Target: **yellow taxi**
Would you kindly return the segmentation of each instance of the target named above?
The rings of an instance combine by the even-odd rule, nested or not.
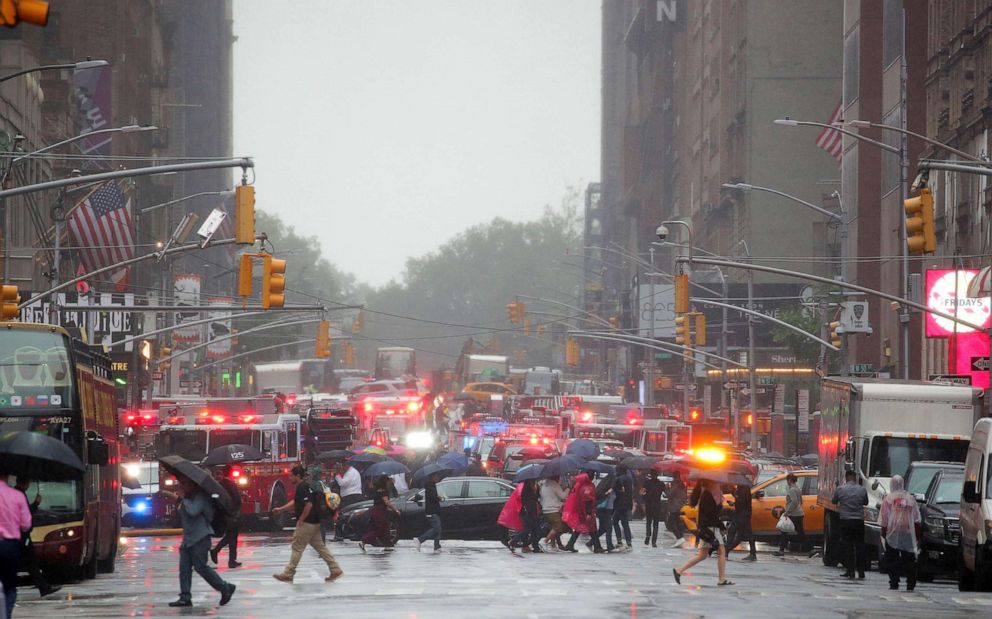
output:
[[[789,473],[783,472],[752,487],[752,528],[755,538],[761,540],[777,539],[780,534],[776,527],[778,520],[784,512],[786,503],[787,483],[786,478]],[[819,536],[823,534],[824,515],[822,507],[817,505],[818,479],[817,470],[798,470],[791,472],[798,478],[797,484],[803,494],[804,528],[807,536]],[[683,521],[690,530],[695,529],[697,509],[688,505],[683,508]],[[733,496],[727,493],[723,498],[729,516],[733,508]]]
[[[466,384],[461,393],[469,395],[480,402],[489,402],[492,395],[500,395],[504,396],[517,394],[513,388],[502,383],[492,382],[477,382]]]

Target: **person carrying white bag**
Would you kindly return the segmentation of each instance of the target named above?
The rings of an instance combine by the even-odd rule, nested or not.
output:
[[[804,528],[804,515],[802,493],[797,483],[798,479],[794,474],[790,473],[786,478],[787,483],[786,502],[785,510],[777,526],[781,533],[779,550],[774,553],[775,556],[784,557],[788,546],[790,535],[797,535],[800,548],[805,549],[806,539]],[[784,518],[789,523],[783,522]]]

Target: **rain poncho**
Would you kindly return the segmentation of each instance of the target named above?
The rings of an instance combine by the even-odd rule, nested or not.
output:
[[[882,503],[880,513],[880,526],[885,532],[885,543],[895,549],[917,553],[917,542],[916,529],[921,520],[919,508],[915,498],[909,492],[905,491],[903,478],[897,474],[891,478],[890,491],[885,497]]]
[[[596,491],[587,474],[583,473],[576,476],[574,485],[564,504],[562,512],[562,520],[575,531],[581,533],[593,533],[596,529],[595,515],[588,510],[589,503],[595,503]]]
[[[522,494],[525,482],[521,482],[517,486],[514,492],[513,492],[501,511],[497,521],[499,525],[511,530],[520,531],[524,529],[524,524],[520,514],[522,503]]]

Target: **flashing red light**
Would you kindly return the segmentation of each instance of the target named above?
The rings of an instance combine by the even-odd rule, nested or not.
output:
[[[629,417],[627,421],[628,426],[629,425],[636,425],[642,422],[640,419],[636,417]]]
[[[222,424],[226,422],[226,417],[222,415],[214,415],[210,418],[213,423],[220,424]]]
[[[530,439],[530,443],[533,444],[537,444],[538,440],[537,437],[533,437],[533,435]]]
[[[233,478],[237,478],[241,476],[243,472],[239,469],[236,468],[231,470],[231,477]]]
[[[697,421],[701,418],[701,413],[700,409],[696,408],[690,408],[690,421]]]
[[[152,415],[150,414],[146,414],[142,416],[143,421],[151,421],[152,419]]]
[[[381,447],[383,443],[382,442],[381,440],[377,439],[375,440],[375,444],[377,447]]]
[[[550,442],[548,438],[543,438],[542,441],[545,444],[549,444],[549,442]]]
[[[374,407],[372,403],[367,401],[364,404],[364,411],[366,412],[370,412],[372,411]]]
[[[251,414],[247,414],[240,417],[240,421],[243,423],[251,423],[255,422],[256,418],[256,415]]]
[[[585,411],[587,412],[582,413],[581,420],[584,422],[591,422],[593,419],[593,413],[589,411]]]
[[[126,421],[129,423],[135,422],[136,416],[132,414],[128,414],[126,417]]]

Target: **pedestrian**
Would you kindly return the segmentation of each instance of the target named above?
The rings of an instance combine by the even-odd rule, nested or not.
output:
[[[668,492],[666,528],[675,536],[675,546],[681,545],[686,528],[682,520],[681,511],[685,504],[687,499],[687,490],[679,471],[672,472],[673,481],[669,484]]]
[[[340,509],[365,499],[362,490],[362,481],[361,474],[350,463],[344,462],[337,465],[337,473],[334,478],[339,488],[339,493],[341,498]],[[344,540],[340,526],[335,526],[335,537],[331,540],[335,542],[340,542]]]
[[[544,551],[538,546],[541,538],[540,527],[542,510],[539,498],[538,480],[529,480],[525,482],[520,496],[521,500],[520,516],[523,522],[523,528],[510,540],[509,549],[514,553],[516,547],[521,547],[525,553],[529,550],[534,553],[540,553]]]
[[[795,534],[798,538],[800,550],[804,549],[806,541],[804,526],[804,513],[802,495],[797,483],[798,479],[796,475],[789,473],[786,478],[787,483],[786,500],[786,506],[784,512],[784,516],[791,520],[795,528]],[[784,557],[788,546],[790,534],[785,531],[781,531],[780,540],[780,549],[773,554],[779,557]]]
[[[240,515],[243,503],[241,492],[231,476],[233,471],[231,466],[214,468],[214,476],[227,493],[231,500],[231,506],[234,517],[230,518],[224,535],[210,551],[210,556],[214,564],[218,564],[219,552],[226,545],[228,549],[228,568],[239,568],[243,564],[237,561],[239,530],[240,532]]]
[[[587,473],[581,473],[575,477],[573,486],[565,501],[562,511],[562,519],[567,526],[571,528],[572,534],[564,549],[570,552],[577,552],[574,545],[580,534],[593,534],[597,531],[596,514],[596,490]],[[593,537],[594,545],[601,553],[602,551],[598,538]]]
[[[17,579],[21,559],[22,539],[25,532],[30,531],[32,524],[32,515],[22,493],[8,485],[8,472],[0,467],[0,584],[3,588],[6,616],[10,619],[15,604]]]
[[[422,543],[428,539],[434,539],[434,552],[438,554],[441,550],[441,546],[440,542],[442,530],[442,523],[440,515],[440,502],[444,499],[438,495],[437,488],[437,483],[441,478],[440,471],[430,476],[424,486],[424,503],[425,515],[431,527],[427,531],[417,538],[417,550],[420,551]]]
[[[568,495],[560,484],[560,478],[556,476],[544,480],[540,489],[540,501],[542,509],[542,515],[550,530],[544,539],[547,550],[562,550],[566,547],[561,544],[560,536],[566,531],[567,527],[562,519],[562,507]]]
[[[472,453],[468,467],[465,472],[465,476],[477,476],[484,477],[489,475],[481,463],[481,454],[477,453]]]
[[[315,492],[307,480],[307,470],[298,464],[291,469],[292,480],[296,487],[293,500],[274,509],[273,513],[281,513],[293,510],[296,522],[292,539],[290,559],[282,573],[274,574],[274,579],[292,584],[300,560],[304,551],[308,545],[314,549],[325,562],[329,570],[329,575],[325,578],[325,582],[333,582],[343,575],[343,571],[321,538],[320,529],[321,514],[323,510],[319,502],[324,500],[323,495]]]
[[[366,544],[381,543],[386,550],[392,550],[393,544],[390,531],[389,513],[393,513],[398,516],[399,512],[393,505],[389,496],[389,477],[384,475],[376,478],[369,489],[373,500],[373,506],[369,512],[369,527],[359,543],[359,547],[364,553]]]
[[[622,462],[616,465],[616,478],[614,484],[614,492],[615,496],[613,516],[613,526],[617,541],[618,549],[632,550],[632,535],[629,522],[633,507],[634,489],[633,478],[627,467]],[[621,538],[621,528],[623,534]]]
[[[700,479],[694,489],[689,504],[698,507],[697,529],[696,534],[700,542],[697,554],[681,566],[673,569],[673,575],[676,582],[681,585],[681,576],[690,568],[707,558],[712,548],[716,550],[718,570],[718,585],[723,586],[735,584],[726,578],[726,569],[725,532],[723,523],[720,519],[723,501],[723,493],[719,484],[711,480]]]
[[[864,506],[868,505],[868,496],[866,490],[857,483],[857,475],[855,471],[850,470],[845,472],[845,483],[834,490],[831,501],[838,506],[839,524],[843,562],[846,571],[841,576],[854,579],[856,571],[859,579],[865,579],[865,568],[867,561],[864,539],[865,532],[864,521]]]
[[[659,527],[659,523],[663,518],[663,514],[661,498],[664,488],[663,482],[659,479],[656,471],[651,470],[644,481],[640,493],[643,499],[646,527],[644,545],[651,543],[652,547],[657,547],[657,539]]]
[[[21,570],[28,573],[34,585],[38,588],[40,596],[44,597],[60,590],[61,586],[52,586],[42,573],[38,564],[33,543],[30,536],[31,528],[23,536],[23,541],[21,549]],[[35,515],[42,500],[40,493],[36,492],[34,499],[29,502],[27,496],[27,490],[30,485],[30,479],[19,477],[14,487],[23,494],[33,520]]]
[[[596,515],[599,526],[591,542],[586,544],[596,553],[609,552],[615,550],[612,537],[613,533],[612,525],[614,505],[616,496],[613,487],[615,482],[613,475],[606,475],[596,486]],[[602,546],[602,539],[605,534],[606,542],[605,550]]]
[[[917,578],[917,567],[918,545],[922,535],[920,511],[915,497],[905,490],[904,479],[899,475],[893,475],[890,482],[890,490],[883,500],[879,514],[882,540],[885,551],[885,557],[889,572],[890,589],[897,590],[902,576],[906,577],[906,591],[914,591]]]
[[[187,477],[179,475],[178,479],[181,496],[177,504],[182,526],[182,539],[179,551],[179,570],[180,592],[178,600],[169,603],[170,607],[192,607],[191,587],[192,583],[192,570],[196,571],[212,588],[221,593],[220,606],[226,605],[231,599],[237,586],[225,581],[207,563],[208,552],[211,548],[210,536],[214,534],[211,524],[214,514],[214,507],[210,498],[204,491]]]
[[[757,561],[756,546],[751,522],[752,516],[752,487],[750,483],[735,484],[734,493],[734,507],[733,522],[736,529],[739,533],[741,542],[747,542],[749,546],[749,553],[741,560],[746,561]],[[733,550],[727,545],[727,552]]]

